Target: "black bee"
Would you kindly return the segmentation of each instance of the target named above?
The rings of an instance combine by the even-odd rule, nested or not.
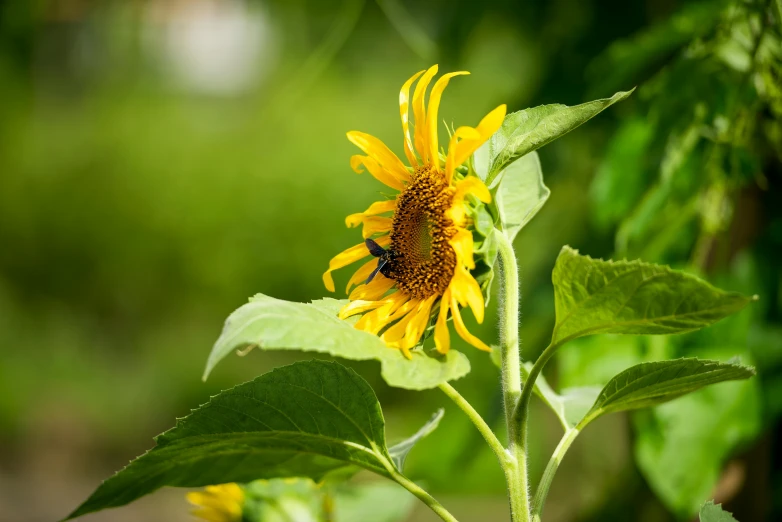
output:
[[[388,278],[392,268],[394,260],[399,257],[398,253],[392,250],[386,250],[379,245],[373,239],[367,238],[365,243],[369,251],[373,256],[378,258],[378,266],[370,275],[366,281],[367,284],[371,282],[378,272],[379,272]]]

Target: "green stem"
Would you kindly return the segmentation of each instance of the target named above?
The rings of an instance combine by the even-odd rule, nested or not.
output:
[[[577,436],[580,432],[581,426],[568,429],[556,448],[546,467],[532,503],[533,522],[540,522],[542,513],[547,495],[554,477],[565,454]]]
[[[417,497],[422,501],[443,520],[447,522],[458,522],[456,518],[451,514],[435,499],[427,492],[412,481],[397,471],[393,469],[389,471],[393,480],[394,480]]]
[[[464,397],[459,394],[459,392],[448,383],[443,383],[438,386],[467,416],[471,420],[488,444],[499,460],[500,464],[504,466],[508,459],[508,454],[497,437],[488,425],[480,415]]]
[[[503,307],[500,319],[502,374],[503,397],[508,438],[508,447],[509,459],[503,467],[505,472],[509,492],[512,520],[516,522],[528,522],[530,518],[530,508],[528,492],[528,476],[526,451],[517,431],[519,425],[516,419],[517,404],[522,393],[518,326],[519,312],[519,286],[517,260],[511,242],[502,231],[495,231],[498,241],[498,250],[503,272]]]
[[[517,440],[524,449],[526,446],[528,417],[529,417],[529,404],[533,391],[535,381],[540,374],[544,366],[553,355],[562,342],[557,342],[549,345],[541,354],[531,369],[528,378],[524,384],[520,398],[514,415],[517,421]]]

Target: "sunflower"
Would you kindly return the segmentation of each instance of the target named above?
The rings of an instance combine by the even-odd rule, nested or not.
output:
[[[347,132],[348,139],[365,153],[351,157],[351,167],[359,174],[366,168],[373,177],[398,192],[393,198],[373,203],[366,211],[348,216],[346,220],[347,227],[362,225],[365,241],[346,250],[332,258],[323,278],[326,288],[333,292],[334,284],[331,272],[372,255],[381,258],[369,260],[354,273],[348,283],[349,302],[339,312],[340,319],[363,313],[354,326],[379,336],[390,347],[400,349],[406,357],[411,358],[410,350],[416,346],[435,314],[434,339],[437,351],[444,354],[451,348],[447,321],[451,315],[457,334],[476,348],[491,351],[488,346],[468,331],[462,319],[460,308],[469,306],[478,322],[482,323],[484,315],[484,296],[471,270],[475,269],[472,214],[477,205],[490,202],[491,196],[485,184],[468,169],[460,168],[481,145],[500,128],[506,112],[506,105],[499,106],[482,119],[477,127],[458,127],[450,136],[447,152],[440,153],[437,128],[439,103],[451,77],[470,73],[463,71],[445,74],[437,80],[431,90],[427,106],[424,94],[439,68],[435,65],[427,70],[418,72],[403,84],[399,97],[404,149],[409,165],[405,165],[382,141],[370,135],[356,131]],[[411,138],[409,115],[410,89],[417,79],[411,102],[415,127]]]
[[[234,483],[208,486],[201,492],[189,492],[186,499],[198,508],[192,511],[192,515],[209,522],[238,522],[242,521],[243,506],[245,498],[244,490],[238,485]]]

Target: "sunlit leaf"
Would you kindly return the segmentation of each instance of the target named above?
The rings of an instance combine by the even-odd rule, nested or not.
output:
[[[662,266],[635,261],[605,261],[579,255],[577,251],[567,246],[560,252],[552,276],[555,292],[556,325],[551,343],[560,343],[580,336],[603,333],[638,334],[674,334],[700,329],[744,308],[751,299],[735,293],[725,292],[694,276]]]
[[[406,458],[409,453],[418,442],[433,432],[438,426],[444,414],[444,409],[441,408],[431,417],[429,421],[410,437],[396,444],[389,448],[389,452],[397,469],[403,471]]]
[[[695,391],[705,386],[731,380],[740,380],[752,377],[755,373],[754,369],[742,365],[694,358],[684,358],[672,360],[642,363],[627,369],[610,380],[600,393],[592,407],[586,415],[587,421],[607,413],[655,406]]]
[[[701,507],[699,514],[699,518],[700,522],[738,522],[732,515],[732,513],[723,510],[721,504],[716,504],[710,500]]]
[[[228,317],[222,333],[215,344],[209,357],[204,375],[205,379],[218,362],[236,350],[256,347],[262,350],[297,350],[323,353],[354,360],[378,360],[381,364],[381,375],[390,386],[417,390],[435,387],[444,382],[462,377],[470,371],[469,360],[461,353],[451,349],[446,356],[429,355],[419,350],[414,350],[412,360],[406,359],[399,350],[389,348],[375,335],[352,327],[356,319],[345,321],[339,319],[336,314],[345,302],[332,299],[322,299],[309,304],[285,301],[258,294]]]
[[[383,414],[371,387],[355,372],[335,362],[307,361],[283,367],[219,394],[178,422],[176,427],[158,436],[156,447],[132,462],[124,469],[105,481],[69,518],[111,507],[122,506],[164,486],[195,487],[231,482],[248,482],[258,479],[293,477],[308,477],[317,481],[330,472],[346,466],[359,466],[385,476],[392,465],[385,441]]]
[[[568,106],[560,104],[543,105],[508,114],[501,127],[491,138],[486,149],[481,153],[485,155],[485,180],[490,187],[498,174],[516,160],[558,138],[579,126],[612,105],[627,98],[633,91],[617,92],[612,98],[597,100],[574,106]],[[482,172],[483,168],[476,165],[476,171],[483,177]],[[476,163],[482,162],[480,153],[476,158]]]
[[[318,522],[331,519],[341,522],[364,522],[368,520],[375,522],[400,522],[408,517],[414,506],[415,497],[399,485],[389,481],[382,481],[328,485],[317,484],[310,479],[298,478],[259,480],[242,485],[245,495],[243,510],[243,520],[251,521],[276,522],[292,521],[301,522]]]
[[[302,478],[288,478],[284,479],[258,480],[250,483],[241,485],[245,496],[244,503],[242,507],[242,520],[251,521],[277,521],[296,520],[296,522],[320,522],[323,518],[323,500],[324,492],[313,480]]]
[[[416,499],[413,495],[399,485],[389,481],[379,481],[370,483],[354,484],[348,484],[338,487],[334,495],[334,507],[333,520],[337,522],[400,522],[408,519],[414,507]]]
[[[538,154],[533,151],[513,163],[506,168],[501,178],[495,197],[495,201],[499,214],[500,223],[505,234],[512,241],[520,230],[533,218],[546,202],[550,194],[549,188],[544,184],[541,166]]]

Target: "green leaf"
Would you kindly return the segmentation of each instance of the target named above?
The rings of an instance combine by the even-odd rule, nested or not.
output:
[[[359,484],[349,484],[338,487],[334,495],[334,509],[333,520],[339,522],[400,522],[407,519],[413,510],[415,501],[415,497],[399,485],[388,481]]]
[[[326,520],[335,520],[341,522],[362,522],[369,520],[376,522],[400,522],[408,517],[414,506],[415,497],[399,485],[389,481],[380,481],[365,483],[343,483],[336,486],[317,484],[309,479],[289,478],[285,479],[259,480],[242,485],[245,495],[242,520],[249,522],[318,522]]]
[[[546,202],[550,194],[549,188],[544,184],[541,166],[538,154],[533,151],[506,167],[495,196],[495,203],[497,207],[502,229],[511,242],[520,230],[533,218]]]
[[[308,477],[317,481],[330,472],[346,466],[359,466],[385,476],[392,465],[385,441],[383,415],[372,388],[355,372],[335,362],[307,361],[283,367],[219,394],[178,422],[176,427],[156,437],[156,447],[132,462],[124,469],[105,481],[68,519],[111,507],[122,506],[164,486],[194,487],[231,482],[249,482],[253,480],[290,477]]]
[[[444,409],[440,408],[417,432],[410,437],[394,445],[389,449],[389,453],[392,458],[396,468],[402,472],[404,469],[404,464],[407,456],[414,446],[421,440],[433,432],[438,426],[444,414]]]
[[[699,517],[700,522],[738,522],[732,515],[732,513],[724,511],[721,504],[713,504],[715,502],[710,500],[703,505],[700,510]]]
[[[636,435],[634,447],[635,460],[646,481],[665,506],[680,519],[692,519],[702,505],[703,499],[711,496],[720,479],[725,463],[740,449],[755,440],[763,428],[763,403],[759,378],[716,384],[654,408],[636,412],[633,416]],[[700,356],[716,359],[729,357],[736,352],[734,345],[697,351]]]
[[[556,323],[551,344],[558,344],[581,336],[602,333],[637,334],[675,334],[700,329],[744,308],[751,299],[735,293],[725,292],[694,276],[662,266],[635,261],[605,261],[579,255],[576,250],[566,246],[560,252],[552,276],[555,294]]]
[[[242,521],[255,522],[282,522],[292,520],[299,522],[318,522],[323,520],[324,488],[320,488],[311,479],[297,478],[258,480],[241,486],[245,496],[242,508]]]
[[[258,294],[228,317],[222,333],[211,351],[204,374],[204,380],[219,361],[234,351],[256,346],[262,350],[297,350],[324,353],[353,360],[367,360],[374,359],[380,361],[382,378],[391,386],[415,390],[433,388],[444,382],[460,378],[470,371],[469,361],[462,353],[452,350],[445,356],[431,355],[420,350],[414,350],[412,360],[406,359],[399,350],[388,348],[377,336],[353,327],[356,319],[343,321],[336,314],[346,301],[331,299],[322,299],[309,304],[285,301]]]
[[[584,419],[585,423],[603,414],[608,413],[655,406],[695,391],[705,386],[731,380],[746,379],[755,375],[754,369],[743,365],[693,358],[682,358],[673,360],[643,363],[634,366],[622,372],[609,381],[600,393],[594,404]]]
[[[487,149],[476,154],[476,170],[482,178],[484,169],[481,164],[485,159],[485,180],[490,187],[498,174],[516,160],[558,138],[579,126],[612,105],[627,98],[633,91],[617,92],[610,98],[596,100],[572,107],[560,104],[543,105],[508,114],[499,130],[491,137]]]

